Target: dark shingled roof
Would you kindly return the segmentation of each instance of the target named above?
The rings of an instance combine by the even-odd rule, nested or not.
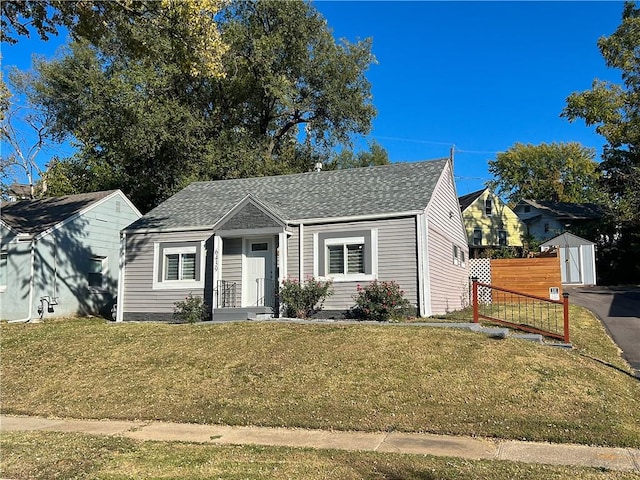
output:
[[[33,200],[22,200],[14,202],[2,202],[0,206],[0,217],[2,221],[18,233],[31,234],[39,234],[65,220],[97,201],[113,193],[115,190],[56,197],[50,197]]]
[[[469,207],[487,188],[483,188],[483,189],[469,193],[465,195],[459,197],[459,203],[462,211]]]
[[[380,166],[276,176],[226,180],[193,183],[170,198],[129,226],[126,230],[147,229],[172,230],[186,228],[211,228],[228,212],[249,194],[285,221],[392,214],[425,209],[448,160],[441,159],[414,163],[398,163]]]
[[[593,203],[570,203],[566,202],[538,201],[523,199],[518,203],[525,205],[530,205],[540,210],[545,210],[560,219],[585,220],[592,220],[601,218],[604,215],[601,206]]]

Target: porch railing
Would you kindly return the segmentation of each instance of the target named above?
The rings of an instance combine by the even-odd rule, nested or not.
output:
[[[236,283],[223,280],[217,280],[217,308],[236,308]]]
[[[262,306],[274,308],[276,307],[276,294],[277,282],[274,280],[266,278],[256,278],[256,300],[256,306]]]
[[[569,293],[563,293],[563,300],[552,300],[499,287],[479,282],[477,277],[472,277],[472,294],[473,320],[476,324],[482,319],[516,329],[559,339],[569,344]]]

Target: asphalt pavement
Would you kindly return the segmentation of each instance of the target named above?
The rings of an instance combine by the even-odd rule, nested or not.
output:
[[[636,377],[640,378],[640,287],[633,287],[579,286],[581,287],[565,287],[564,290],[569,293],[569,302],[587,308],[599,318],[614,341],[622,351],[622,355],[635,371]]]
[[[171,423],[154,421],[126,421],[59,419],[36,417],[0,415],[0,432],[19,431],[39,431],[78,432],[95,435],[107,435],[131,438],[142,441],[175,441],[220,444],[281,446],[307,448],[386,452],[455,457],[476,460],[485,459],[556,465],[568,465],[640,473],[640,448],[601,447],[571,444],[557,444],[471,437],[391,432],[368,432],[338,431],[190,424]]]

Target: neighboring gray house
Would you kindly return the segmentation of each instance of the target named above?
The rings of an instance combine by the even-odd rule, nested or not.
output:
[[[335,293],[324,304],[324,309],[339,314],[353,306],[357,285],[376,280],[396,280],[422,317],[463,308],[468,300],[468,247],[449,159],[267,177],[192,183],[123,231],[125,249],[119,289],[118,320],[169,320],[174,310],[174,303],[190,293],[203,297],[212,308],[214,319],[240,319],[255,315],[276,315],[276,293],[283,279],[333,279]]]
[[[596,268],[595,243],[567,232],[566,232],[541,244],[541,249],[545,250],[551,247],[557,247],[560,253],[561,271],[561,280],[563,285],[596,285]]]
[[[120,190],[2,203],[0,207],[0,320],[27,321],[38,316],[41,310],[45,315],[63,316],[107,313],[113,303],[117,289],[120,243],[120,230],[142,216]]]
[[[538,240],[543,241],[554,237],[566,231],[570,231],[573,227],[587,223],[597,221],[603,217],[601,206],[591,203],[574,203],[525,200],[520,200],[513,210],[520,219],[527,225],[528,233]]]

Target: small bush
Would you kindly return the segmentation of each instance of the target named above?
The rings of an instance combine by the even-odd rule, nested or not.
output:
[[[177,320],[190,323],[194,323],[199,321],[203,321],[207,319],[209,314],[208,307],[201,297],[195,296],[195,297],[190,293],[184,300],[175,302],[175,306],[173,316]]]
[[[284,313],[286,317],[301,318],[307,318],[317,311],[321,310],[324,300],[333,294],[332,285],[332,281],[321,282],[310,276],[305,283],[301,283],[297,280],[286,279],[283,283],[280,289],[280,300],[285,309]]]
[[[385,321],[395,321],[407,316],[411,308],[409,301],[403,297],[404,293],[396,282],[392,281],[388,281],[378,282],[377,280],[364,287],[357,285],[357,294],[353,296],[357,305],[351,310],[354,317],[364,320]]]

